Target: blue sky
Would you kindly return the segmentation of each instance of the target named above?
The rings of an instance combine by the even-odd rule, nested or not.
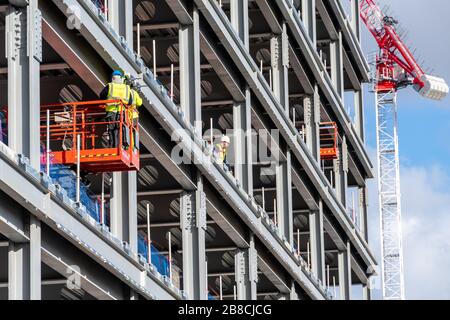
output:
[[[450,277],[447,272],[450,267],[450,113],[450,98],[440,102],[435,102],[424,99],[411,88],[399,93],[399,135],[401,170],[403,231],[405,270],[406,299],[450,299]],[[417,55],[426,68],[435,69],[434,74],[450,81],[450,6],[449,0],[378,0],[382,8],[385,4],[391,7],[391,12],[409,32],[407,43],[417,48]],[[371,181],[370,188],[369,217],[370,221],[370,240],[375,253],[379,258],[379,219],[376,181]],[[366,123],[367,145],[376,166],[376,140],[374,102],[373,94],[366,92]],[[363,35],[362,44],[366,55],[376,50],[376,43],[362,25]],[[374,297],[380,297],[380,290],[375,290]]]

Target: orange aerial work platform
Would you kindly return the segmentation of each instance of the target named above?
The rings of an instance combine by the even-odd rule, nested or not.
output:
[[[80,154],[80,170],[93,173],[106,172],[139,171],[140,157],[139,152],[134,146],[134,138],[138,132],[138,126],[132,123],[129,106],[125,105],[119,100],[108,100],[106,101],[97,101],[75,102],[41,106],[41,142],[49,145],[49,156],[52,164],[60,164],[74,167],[78,162],[77,155]],[[105,121],[106,109],[107,104],[114,104],[120,106],[122,111],[116,121]],[[113,127],[117,130],[118,145],[114,146],[109,145],[108,130]]]
[[[322,160],[333,160],[338,158],[338,133],[337,126],[335,122],[325,122],[320,124],[319,130],[320,138],[320,155]]]

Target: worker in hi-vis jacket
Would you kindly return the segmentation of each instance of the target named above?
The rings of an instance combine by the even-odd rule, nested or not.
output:
[[[223,136],[220,143],[215,145],[215,152],[217,152],[218,159],[220,164],[224,164],[227,165],[227,155],[229,147],[231,143],[231,141],[229,137],[227,136]]]
[[[107,84],[100,94],[100,98],[103,100],[121,100],[124,105],[131,105],[131,89],[129,85],[125,83],[125,78],[123,72],[119,70],[117,70],[112,73],[112,78],[111,82]],[[111,148],[115,148],[119,146],[120,136],[119,138],[121,114],[123,116],[123,108],[121,104],[115,103],[110,103],[106,105],[105,111],[106,111],[105,121],[108,122],[109,146]],[[126,128],[124,128],[122,136],[124,149],[128,149],[129,145],[129,138],[126,137]]]
[[[135,151],[139,151],[140,147],[139,146],[139,133],[138,129],[139,123],[139,113],[138,108],[142,106],[143,102],[143,101],[138,92],[132,87],[131,92],[131,101],[129,111],[129,115],[130,122],[132,129],[132,140],[133,138],[132,144],[134,148]],[[127,134],[128,137],[131,134]]]

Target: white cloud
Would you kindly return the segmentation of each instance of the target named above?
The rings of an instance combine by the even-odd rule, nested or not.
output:
[[[435,166],[428,169],[421,167],[401,167],[403,237],[406,299],[450,299],[450,279],[448,272],[450,265],[450,189],[448,185],[450,178],[441,168]],[[371,245],[380,263],[379,218],[377,188],[376,181],[372,181],[370,187],[370,237]],[[374,291],[374,298],[380,298],[382,292]]]

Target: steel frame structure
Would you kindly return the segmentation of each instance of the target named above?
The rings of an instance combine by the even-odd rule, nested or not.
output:
[[[39,277],[41,260],[64,280],[66,265],[79,265],[81,274],[87,275],[80,288],[97,299],[207,299],[218,273],[236,285],[236,298],[227,292],[224,296],[241,300],[268,296],[277,299],[330,299],[330,274],[336,278],[340,299],[351,299],[352,284],[362,285],[365,299],[370,299],[369,278],[376,263],[368,245],[367,225],[362,232],[357,232],[345,209],[345,192],[349,185],[358,187],[363,197],[366,191],[366,180],[372,177],[372,167],[363,143],[364,121],[359,117],[354,131],[344,108],[343,96],[344,90],[361,92],[361,82],[368,81],[368,69],[355,34],[360,22],[356,19],[350,27],[338,1],[303,1],[300,8],[289,0],[265,1],[231,0],[220,7],[216,0],[194,0],[191,7],[179,0],[158,1],[158,17],[163,23],[142,25],[146,46],[156,33],[174,33],[169,37],[162,37],[169,45],[179,45],[179,65],[174,67],[180,81],[180,93],[172,101],[161,84],[167,71],[158,70],[158,83],[151,71],[149,62],[135,53],[134,38],[137,1],[108,0],[108,16],[90,0],[63,0],[41,1],[31,0],[31,9],[10,7],[7,15],[22,14],[29,9],[42,14],[42,23],[36,23],[36,40],[25,38],[26,25],[19,26],[22,33],[20,48],[26,48],[28,41],[43,45],[44,53],[32,70],[34,76],[46,65],[50,48],[74,75],[62,85],[76,81],[87,92],[97,93],[102,89],[111,69],[122,68],[139,79],[139,92],[144,102],[139,126],[144,153],[140,160],[144,169],[151,163],[160,173],[157,185],[145,185],[140,182],[147,172],[112,173],[109,182],[109,225],[102,225],[90,218],[83,207],[72,201],[39,170],[39,156],[15,142],[7,147],[0,145],[0,200],[0,238],[8,247],[10,257],[7,271],[24,280],[8,284],[9,297],[41,299],[44,295],[38,290],[46,280]],[[268,128],[271,120],[279,131],[283,143],[270,141],[274,151],[282,150],[270,196],[276,198],[277,222],[273,222],[271,208],[263,208],[256,198],[263,180],[252,172],[261,164],[252,159],[252,141],[243,135],[235,138],[236,157],[249,162],[235,168],[235,175],[213,162],[194,123],[211,110],[217,119],[223,114],[207,105],[224,102],[232,109],[233,129]],[[180,226],[181,245],[174,254],[182,273],[182,286],[175,286],[138,255],[138,238],[150,224],[138,219],[141,201],[158,198],[152,220],[152,240]],[[336,146],[345,158],[335,169],[340,178],[339,187],[334,187],[319,166],[320,149],[319,128],[325,104],[332,106],[326,112],[333,120],[345,142]],[[262,25],[267,25],[267,33],[256,34],[269,47],[273,70],[271,87],[265,70],[260,70],[253,53],[256,43],[247,23],[259,9]],[[22,121],[8,125],[9,137],[22,138],[25,146],[38,144],[40,124],[23,133],[23,126],[31,122],[32,117],[25,114]],[[171,156],[171,133],[180,132],[179,140],[194,164],[178,164]],[[291,96],[303,103],[306,144],[297,125],[290,118]],[[325,44],[333,57],[331,67],[320,58],[316,31],[326,31],[333,44]],[[202,77],[214,77],[214,101],[202,98]],[[21,70],[29,83],[40,83],[39,79],[31,81],[28,69],[16,64],[11,54],[4,63],[9,65],[8,75]],[[10,76],[8,88],[21,98],[28,90]],[[170,216],[164,208],[169,207],[172,195],[180,201],[179,216]],[[58,83],[41,94],[53,104],[60,89]],[[29,248],[33,258],[30,263],[20,262],[22,257],[17,247]],[[235,260],[224,269],[217,253],[228,253]],[[105,179],[99,176],[92,179],[92,186],[97,196]],[[300,215],[308,220],[302,230],[294,230],[295,218]],[[168,69],[161,61],[168,58],[163,45],[158,45],[158,63]],[[367,205],[364,199],[359,203],[365,220]],[[212,225],[218,235],[215,242],[210,241]],[[32,99],[39,101],[39,90],[33,88]],[[358,111],[362,115],[363,99],[359,94]],[[325,18],[324,26],[316,21],[318,14]],[[76,31],[67,29],[67,21],[74,24]],[[16,27],[10,23],[5,32],[11,32]],[[310,263],[306,264],[306,250],[310,251]],[[76,20],[71,8],[79,8]],[[358,2],[353,0],[353,9],[357,12]],[[11,110],[17,111],[16,105],[28,106],[17,102]],[[68,241],[72,250],[63,250]],[[162,251],[172,247],[165,242]],[[26,286],[33,283],[31,294]],[[353,81],[345,80],[347,72]]]

